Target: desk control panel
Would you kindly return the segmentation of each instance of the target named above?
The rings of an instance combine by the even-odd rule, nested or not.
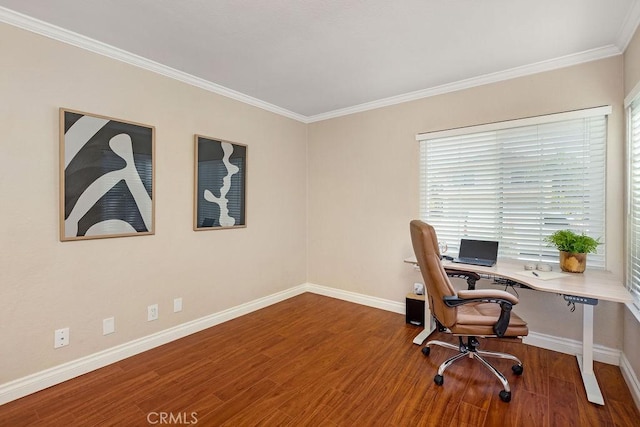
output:
[[[576,303],[583,304],[592,305],[594,306],[598,304],[598,299],[592,298],[584,297],[569,295],[563,295],[563,297],[567,302],[572,303]]]

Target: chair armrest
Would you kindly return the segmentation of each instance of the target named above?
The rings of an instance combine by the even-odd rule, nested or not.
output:
[[[481,278],[479,274],[472,272],[457,269],[449,267],[445,267],[445,271],[448,277],[457,277],[466,279],[468,286],[468,290],[474,290],[476,282]]]
[[[481,298],[492,298],[503,299],[509,301],[512,305],[518,304],[519,300],[516,296],[510,293],[503,290],[485,289],[480,290],[462,290],[458,291],[457,296],[462,299]]]
[[[499,304],[501,308],[501,312],[497,322],[493,325],[493,330],[498,337],[504,336],[510,321],[510,315],[513,305],[518,303],[517,297],[505,291],[497,290],[460,290],[457,296],[445,296],[443,299],[445,304],[449,307],[455,307],[471,303],[495,303]]]

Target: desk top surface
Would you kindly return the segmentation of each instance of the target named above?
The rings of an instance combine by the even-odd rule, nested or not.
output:
[[[621,278],[608,271],[596,270],[588,270],[583,273],[570,273],[560,272],[552,278],[544,280],[533,276],[529,277],[523,274],[524,270],[524,261],[500,260],[494,267],[487,267],[455,263],[448,261],[442,261],[445,269],[449,268],[462,271],[474,272],[479,274],[496,276],[522,283],[536,290],[591,298],[622,303],[631,302],[633,297],[625,287]],[[417,265],[417,261],[415,257],[405,259],[406,263]]]

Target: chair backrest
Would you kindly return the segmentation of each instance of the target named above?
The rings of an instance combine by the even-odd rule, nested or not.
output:
[[[429,306],[431,313],[440,323],[446,327],[450,327],[455,324],[457,315],[457,309],[448,307],[444,304],[443,297],[456,295],[456,292],[449,279],[441,263],[437,237],[435,230],[431,225],[419,220],[413,220],[410,224],[410,232],[414,251],[425,285]]]

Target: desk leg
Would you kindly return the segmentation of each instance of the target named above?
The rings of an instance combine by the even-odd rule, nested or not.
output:
[[[421,345],[427,338],[431,333],[433,330],[432,328],[428,327],[425,324],[425,329],[416,336],[413,341],[414,344]]]
[[[425,329],[421,332],[414,338],[413,343],[420,346],[435,329],[435,323],[433,317],[431,316],[429,308],[427,304],[425,304]]]
[[[588,400],[593,403],[604,405],[604,400],[597,381],[593,368],[593,326],[594,306],[586,304],[583,307],[583,353],[576,356],[578,361],[583,380],[584,385]]]

